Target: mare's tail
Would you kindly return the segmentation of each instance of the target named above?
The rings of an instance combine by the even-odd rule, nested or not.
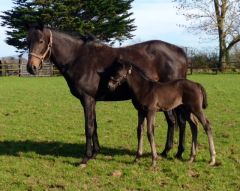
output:
[[[198,84],[201,89],[203,97],[203,101],[202,106],[203,109],[206,109],[208,105],[207,94],[205,88],[200,84]]]

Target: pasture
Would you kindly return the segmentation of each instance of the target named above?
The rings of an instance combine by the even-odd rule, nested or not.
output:
[[[240,190],[240,83],[240,75],[229,74],[221,75],[198,75],[188,76],[188,78],[203,84],[207,91],[209,104],[206,113],[212,125],[217,155],[217,165],[213,167],[208,166],[209,155],[207,137],[200,125],[199,129],[197,161],[192,164],[187,163],[190,151],[191,136],[189,126],[186,129],[186,148],[183,161],[175,160],[174,155],[177,149],[178,131],[175,131],[174,146],[167,159],[159,159],[156,168],[150,168],[151,160],[150,148],[146,135],[144,139],[144,155],[138,163],[133,163],[137,144],[136,132],[137,114],[130,101],[120,102],[97,102],[97,109],[98,133],[101,147],[101,151],[96,160],[91,160],[86,168],[80,168],[78,165],[84,154],[85,146],[84,122],[83,111],[79,101],[70,94],[66,82],[62,77],[34,78],[0,77],[0,185],[0,190],[104,190],[198,190]],[[162,113],[158,113],[156,121],[155,137],[158,153],[163,150],[166,139],[166,123]]]

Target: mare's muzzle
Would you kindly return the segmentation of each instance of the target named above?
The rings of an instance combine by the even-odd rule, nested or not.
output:
[[[42,68],[42,61],[34,58],[35,57],[32,57],[28,59],[27,68],[27,70],[30,74],[35,75],[39,72],[38,71]]]

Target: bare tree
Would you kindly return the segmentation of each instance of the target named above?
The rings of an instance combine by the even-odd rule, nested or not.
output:
[[[240,41],[240,0],[173,0],[179,4],[177,4],[178,12],[184,15],[186,19],[190,24],[185,26],[191,31],[197,33],[202,32],[213,37],[217,38],[219,42],[219,66],[222,71],[229,62],[229,51],[234,45]]]

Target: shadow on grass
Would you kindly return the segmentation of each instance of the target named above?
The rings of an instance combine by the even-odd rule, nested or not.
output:
[[[20,153],[34,152],[40,155],[45,155],[58,156],[69,157],[80,158],[84,157],[85,151],[85,145],[83,144],[67,143],[62,142],[46,141],[39,142],[30,140],[22,141],[7,140],[5,141],[0,141],[0,155],[4,155],[19,156]],[[100,153],[101,153],[105,155],[135,155],[135,151],[127,150],[129,149],[119,148],[101,147]]]

